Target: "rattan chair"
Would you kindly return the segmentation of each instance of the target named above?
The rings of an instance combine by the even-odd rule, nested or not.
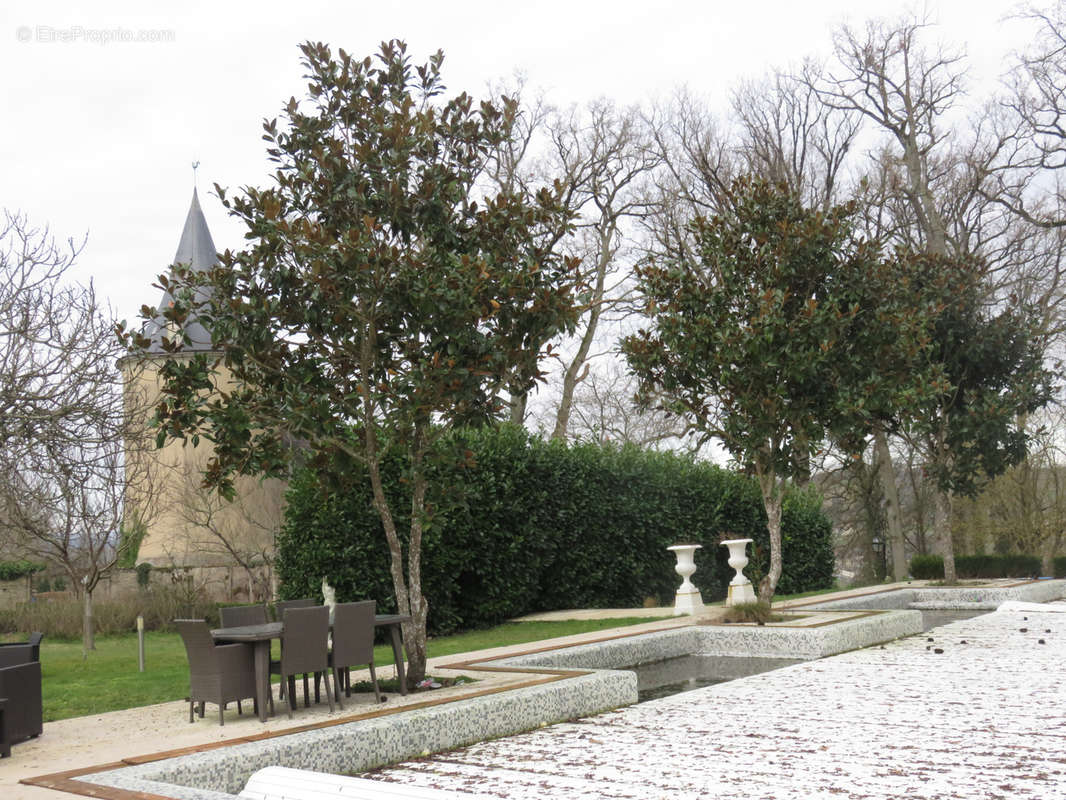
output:
[[[350,666],[368,665],[377,703],[381,701],[381,695],[376,676],[374,661],[374,636],[375,600],[336,604],[333,627],[333,642],[329,663],[333,671],[335,693],[339,707],[343,708],[340,693],[342,682],[345,688],[345,695],[350,697]]]
[[[43,712],[41,682],[41,665],[37,659],[34,646],[25,642],[0,649],[0,698],[7,699],[3,710],[4,724],[0,736],[0,755],[9,756],[11,745],[29,738],[35,738],[42,733]]]
[[[283,600],[275,602],[275,620],[281,622],[284,620],[284,611],[291,608],[303,608],[312,607],[319,605],[315,599],[311,598],[299,598],[290,600]]]
[[[269,622],[267,607],[263,605],[245,605],[243,606],[225,606],[220,608],[221,625],[225,628],[265,624]]]
[[[253,647],[244,643],[224,644],[215,644],[205,620],[174,620],[185,645],[190,669],[189,722],[194,722],[194,708],[196,703],[200,704],[199,714],[203,718],[206,701],[219,705],[219,724],[224,726],[224,710],[229,701],[237,701],[240,714],[240,700],[248,698],[256,699],[256,680]],[[258,712],[258,703],[254,702],[254,708]]]
[[[283,600],[275,602],[275,619],[279,622],[283,622],[285,610],[291,608],[300,608],[313,607],[319,604],[312,598],[300,598],[289,600]],[[271,674],[280,674],[280,661],[271,661]],[[285,684],[283,681],[279,689],[279,699],[285,699]],[[315,691],[316,702],[320,702],[319,689],[319,685],[316,680]],[[308,679],[306,675],[304,677],[304,684],[305,698],[308,694]]]
[[[328,672],[329,668],[328,643],[329,631],[329,609],[325,605],[308,608],[291,608],[284,610],[280,668],[282,682],[285,686],[290,718],[292,718],[295,704],[295,678],[296,674],[324,673],[325,691],[331,713],[334,709],[333,699],[330,693]],[[305,680],[305,707],[309,705],[308,687]]]
[[[0,643],[0,648],[9,647],[24,647],[29,646],[32,651],[32,656],[31,660],[36,661],[40,661],[39,654],[40,644],[43,639],[44,634],[41,632],[32,632],[29,636],[27,642],[20,642]]]

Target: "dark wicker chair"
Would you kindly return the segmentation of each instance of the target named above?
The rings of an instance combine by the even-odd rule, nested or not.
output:
[[[333,627],[333,644],[329,662],[333,672],[335,691],[339,707],[343,708],[340,693],[342,682],[345,688],[345,695],[350,697],[350,666],[368,665],[376,700],[381,703],[381,693],[377,681],[374,660],[374,636],[375,600],[336,604]]]
[[[0,754],[9,755],[11,744],[39,736],[43,730],[43,714],[41,684],[41,668],[36,645],[24,643],[0,648],[0,698],[5,699],[3,714],[4,725],[0,742]]]
[[[325,605],[308,608],[289,608],[284,611],[280,669],[282,682],[286,687],[290,719],[292,718],[295,704],[295,678],[296,674],[322,673],[326,683],[325,692],[331,712],[335,709],[330,691],[328,672],[329,668],[328,648],[329,626],[329,609]],[[309,705],[308,687],[305,680],[305,707]]]
[[[275,602],[275,620],[283,623],[285,610],[292,608],[305,608],[319,605],[314,598],[299,598],[290,600],[283,600]],[[280,674],[280,661],[271,661],[271,674]],[[283,681],[279,690],[279,699],[285,699],[285,684]],[[320,702],[319,685],[316,679],[315,690],[316,702]],[[305,699],[309,692],[308,679],[305,674],[304,679]]]
[[[190,669],[189,721],[193,723],[195,703],[200,703],[199,715],[203,718],[205,702],[210,702],[219,705],[219,724],[224,726],[224,711],[227,704],[236,700],[241,713],[240,700],[256,697],[256,682],[253,647],[240,643],[216,645],[205,620],[174,620],[185,645]],[[258,704],[254,703],[254,708],[258,712]]]
[[[40,661],[39,652],[40,644],[43,639],[44,634],[41,632],[32,632],[29,636],[27,642],[0,643],[0,648],[7,647],[19,647],[30,646],[32,649],[32,661]]]
[[[221,626],[225,628],[230,627],[239,627],[269,623],[269,619],[266,605],[248,605],[246,606],[225,606],[220,608]]]
[[[275,604],[275,620],[281,622],[284,620],[284,611],[290,608],[302,608],[313,607],[319,604],[314,598],[300,598],[297,599],[277,601]]]

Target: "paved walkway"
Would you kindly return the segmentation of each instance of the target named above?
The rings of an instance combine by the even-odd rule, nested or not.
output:
[[[727,799],[910,798],[992,800],[996,798],[1066,799],[1066,613],[997,612],[939,628],[924,635],[703,689],[584,720],[474,746],[386,769],[373,778],[518,800],[628,798],[635,800],[715,798]]]

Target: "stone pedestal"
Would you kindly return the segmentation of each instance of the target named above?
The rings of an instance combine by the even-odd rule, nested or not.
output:
[[[704,608],[700,592],[690,581],[691,575],[697,570],[694,561],[694,552],[702,546],[698,545],[675,545],[666,549],[675,552],[677,560],[675,570],[682,578],[682,582],[675,595],[674,616],[700,613]]]
[[[746,552],[746,547],[753,539],[722,540],[721,545],[728,547],[729,553],[728,564],[737,571],[730,583],[725,606],[756,602],[756,597],[753,586],[743,573],[743,569],[748,563]]]

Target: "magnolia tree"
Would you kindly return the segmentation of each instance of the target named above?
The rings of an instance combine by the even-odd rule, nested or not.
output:
[[[264,126],[276,184],[268,189],[250,188],[234,199],[217,189],[227,208],[247,225],[250,244],[242,253],[224,253],[219,267],[208,275],[211,301],[196,307],[197,285],[206,278],[179,270],[164,282],[178,299],[166,316],[178,328],[194,314],[204,321],[221,356],[202,354],[169,360],[162,369],[165,384],[158,414],[161,438],[209,438],[215,449],[204,476],[207,483],[231,495],[236,474],[285,475],[294,439],[303,442],[313,463],[331,469],[342,486],[344,463],[364,463],[390,552],[391,573],[398,611],[412,618],[403,626],[412,683],[425,676],[427,602],[421,587],[422,536],[433,520],[438,487],[429,484],[426,467],[437,440],[450,426],[485,420],[499,413],[499,397],[524,395],[540,376],[540,353],[548,339],[573,327],[576,263],[554,249],[571,224],[556,187],[479,192],[480,179],[494,152],[512,133],[517,105],[507,98],[476,103],[465,94],[444,100],[440,52],[420,67],[412,64],[401,42],[384,43],[375,58],[358,59],[311,42],[301,47],[309,85],[306,101],[289,100],[281,122],[269,119]],[[395,451],[406,457],[408,496],[401,506],[386,496],[380,466]],[[233,377],[228,390],[212,394],[212,371],[222,365]],[[163,346],[180,353],[183,343],[176,337]],[[143,337],[132,336],[136,348],[149,345]]]
[[[746,177],[733,183],[727,191],[729,210],[708,219],[697,217],[691,224],[693,255],[653,260],[637,270],[651,326],[624,341],[623,350],[645,396],[690,420],[705,437],[718,439],[738,464],[757,475],[768,520],[771,566],[759,586],[759,600],[770,601],[782,571],[781,521],[784,481],[805,478],[810,456],[827,437],[857,441],[873,420],[906,398],[926,397],[939,385],[935,372],[919,367],[929,343],[926,333],[929,309],[913,303],[904,274],[912,262],[904,257],[882,259],[876,246],[852,238],[849,207],[835,205],[823,213],[805,208],[789,189]]]

